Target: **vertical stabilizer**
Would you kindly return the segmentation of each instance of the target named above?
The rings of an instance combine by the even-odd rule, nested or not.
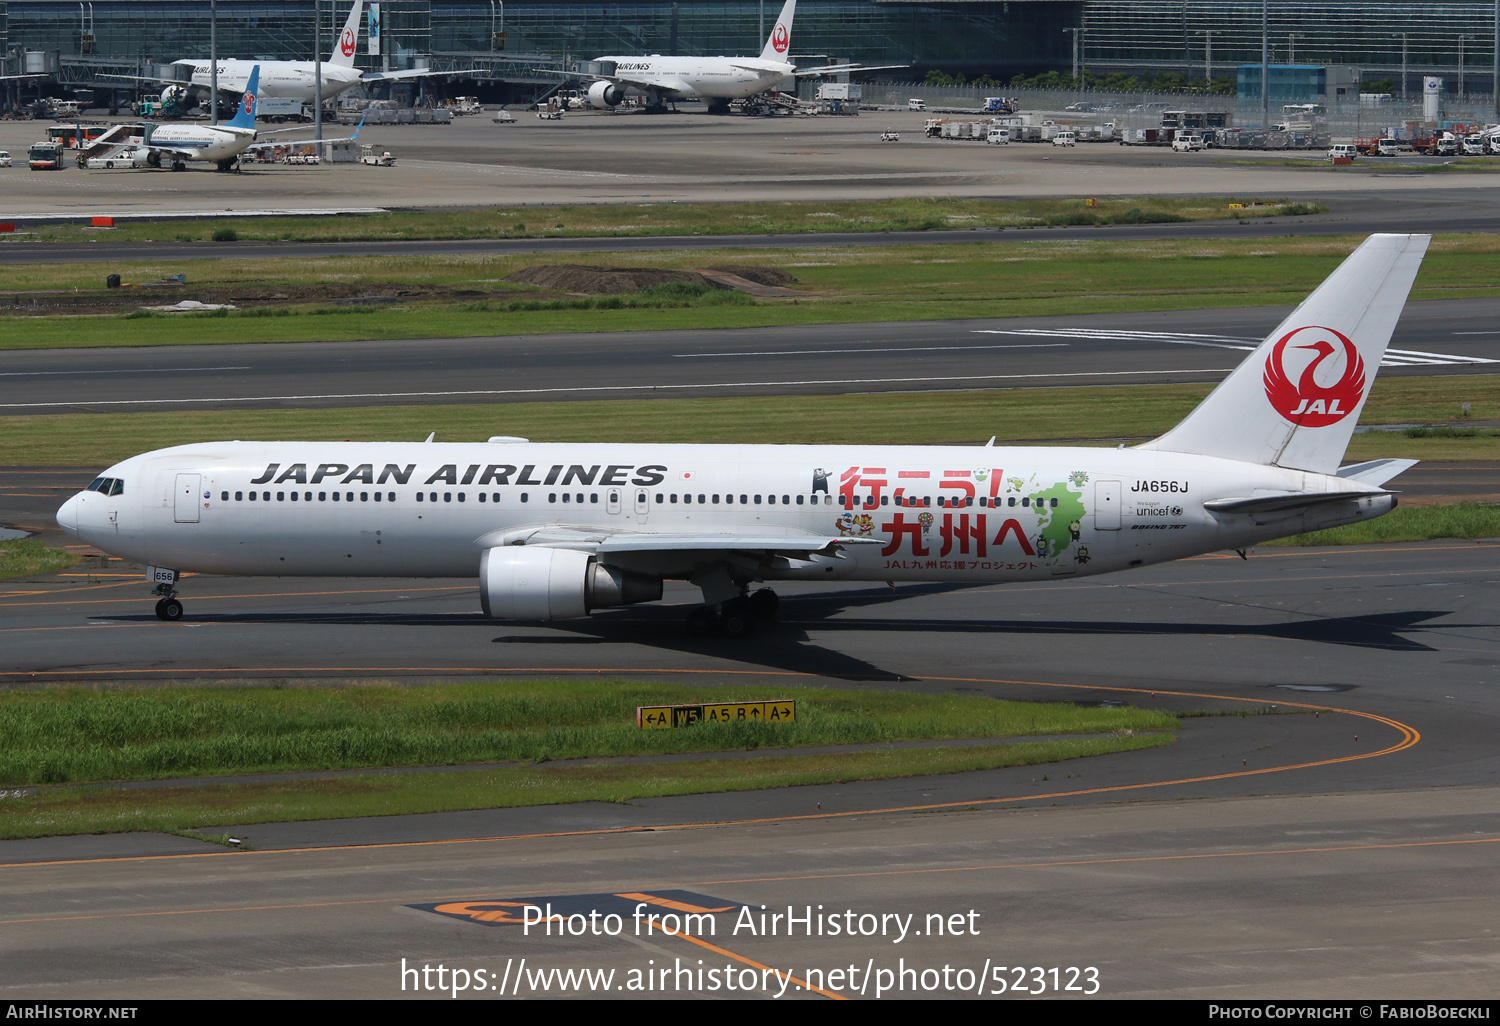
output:
[[[357,48],[363,4],[363,0],[355,0],[347,20],[333,47],[329,60],[330,64],[352,68]]]
[[[1431,236],[1380,234],[1369,237],[1178,426],[1140,448],[1197,454],[1322,473],[1335,472],[1343,456],[1428,245]]]
[[[787,0],[784,5],[767,39],[760,55],[760,59],[789,63],[791,31],[795,12],[796,0]]]
[[[232,129],[247,129],[253,132],[255,125],[258,89],[261,68],[258,63],[252,69],[235,116],[223,126]]]

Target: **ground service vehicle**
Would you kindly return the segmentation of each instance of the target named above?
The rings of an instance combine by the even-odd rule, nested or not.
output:
[[[33,143],[29,150],[29,165],[31,170],[62,170],[64,167],[62,146],[49,140]]]
[[[926,111],[926,106],[925,101],[919,98],[912,98],[908,100],[907,107],[908,111]]]

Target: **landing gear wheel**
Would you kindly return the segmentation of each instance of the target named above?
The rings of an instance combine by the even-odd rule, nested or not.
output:
[[[163,621],[175,621],[180,620],[183,614],[183,607],[181,602],[174,598],[167,598],[159,600],[155,607],[156,616]]]
[[[172,162],[171,166],[171,170],[175,172],[184,171],[186,166],[184,161],[177,160]]]
[[[741,638],[747,636],[753,629],[754,618],[751,612],[749,600],[735,599],[723,604],[719,625],[719,632],[724,636],[730,638]]]
[[[712,634],[715,626],[713,614],[707,607],[698,607],[688,614],[685,620],[685,627],[689,635],[696,638],[706,638]]]
[[[746,600],[751,616],[760,620],[769,620],[775,617],[779,608],[780,600],[778,595],[768,587],[757,591]]]

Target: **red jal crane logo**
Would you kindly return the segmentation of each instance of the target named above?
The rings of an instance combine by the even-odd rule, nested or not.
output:
[[[344,56],[348,57],[354,54],[356,47],[356,39],[353,30],[346,28],[342,34],[340,40],[340,49]]]
[[[785,53],[789,44],[789,32],[784,24],[778,23],[775,27],[771,39],[771,43],[774,50],[779,53]]]
[[[1276,342],[1266,363],[1264,382],[1267,398],[1274,409],[1290,422],[1303,427],[1323,427],[1337,423],[1355,410],[1363,398],[1366,381],[1362,359],[1352,341],[1336,330],[1319,326],[1306,326],[1289,332]],[[1291,350],[1305,350],[1316,354],[1303,365],[1294,384],[1286,361],[1289,345]],[[1336,356],[1342,346],[1343,372],[1330,384],[1321,384],[1319,378],[1326,382],[1338,363]],[[1304,339],[1300,344],[1290,345],[1299,334]],[[1293,353],[1294,364],[1300,359]]]

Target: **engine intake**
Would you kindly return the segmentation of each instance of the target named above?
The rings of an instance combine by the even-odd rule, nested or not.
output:
[[[596,108],[611,108],[619,105],[625,97],[625,91],[618,86],[604,81],[596,81],[588,89],[587,96],[589,103]]]
[[[480,598],[485,615],[494,619],[543,620],[584,617],[593,609],[659,600],[662,596],[662,583],[660,578],[604,566],[588,553],[543,546],[500,546],[485,550],[480,561]]]

